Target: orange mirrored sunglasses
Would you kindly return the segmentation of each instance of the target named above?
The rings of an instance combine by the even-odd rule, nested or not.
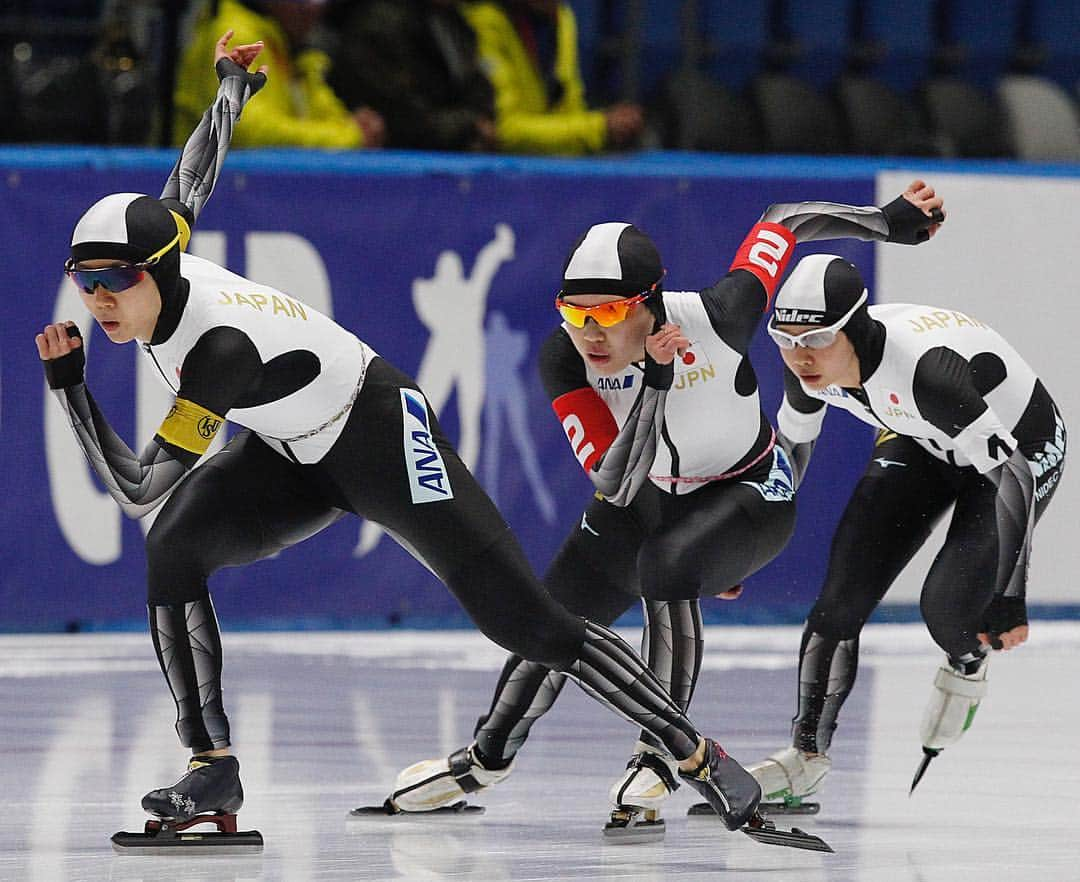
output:
[[[568,303],[558,295],[555,300],[555,305],[563,319],[575,327],[582,328],[590,317],[601,327],[611,327],[625,320],[637,305],[645,301],[650,296],[648,292],[591,306],[580,306]]]

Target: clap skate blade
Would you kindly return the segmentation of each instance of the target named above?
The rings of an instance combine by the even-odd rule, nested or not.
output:
[[[657,809],[644,809],[634,806],[621,806],[612,811],[610,819],[605,825],[603,833],[604,841],[610,844],[633,844],[662,841],[666,832],[665,823]]]
[[[777,829],[774,823],[768,820],[759,813],[755,813],[750,819],[746,825],[740,828],[744,833],[762,844],[782,846],[815,851],[834,853],[834,849],[819,837],[807,833],[797,828],[793,828],[788,831]]]
[[[236,831],[236,814],[202,814],[181,823],[162,819],[148,820],[142,833],[118,832],[110,838],[115,851],[122,854],[176,854],[178,849],[193,849],[215,854],[250,854],[263,852],[263,839],[259,831]],[[185,832],[191,827],[209,823],[217,827],[217,832]]]
[[[456,816],[477,815],[483,814],[486,810],[484,806],[470,804],[463,800],[451,804],[427,811],[405,811],[398,807],[391,799],[387,798],[382,804],[363,806],[354,809],[349,812],[349,818],[355,818],[401,816],[417,817],[422,816],[443,816],[452,815]]]
[[[817,815],[820,810],[820,803],[804,800],[797,797],[786,799],[782,802],[763,802],[758,805],[758,810],[763,814],[768,816],[783,815]],[[714,809],[706,802],[700,802],[692,805],[688,810],[688,816],[700,816],[715,815]]]

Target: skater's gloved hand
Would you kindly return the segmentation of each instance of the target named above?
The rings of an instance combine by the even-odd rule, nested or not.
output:
[[[935,235],[944,221],[943,199],[937,195],[933,187],[920,180],[914,180],[901,196],[882,208],[889,226],[888,242],[913,245],[927,241]]]
[[[1009,650],[1018,646],[1027,640],[1029,631],[1026,613],[1026,603],[1023,597],[1015,597],[995,596],[985,613],[984,630],[977,635],[979,640],[997,650]]]
[[[725,591],[715,595],[718,598],[726,600],[736,600],[741,596],[743,589],[743,585],[739,584]]]
[[[84,381],[85,356],[80,331],[73,321],[45,325],[43,332],[35,337],[38,354],[43,363],[48,383],[51,389],[58,389],[78,385]]]

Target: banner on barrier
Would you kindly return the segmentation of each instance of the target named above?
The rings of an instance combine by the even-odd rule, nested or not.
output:
[[[539,385],[535,361],[538,346],[559,320],[552,307],[567,249],[590,224],[608,220],[632,221],[653,236],[663,256],[669,290],[700,288],[723,276],[746,232],[770,202],[817,199],[866,204],[874,199],[871,179],[677,177],[530,173],[519,162],[511,171],[489,170],[467,175],[276,172],[225,172],[188,249],[331,315],[398,367],[415,376],[462,456],[503,512],[540,572],[568,532],[576,527],[592,492]],[[163,175],[144,168],[87,171],[74,167],[25,170],[9,178],[0,209],[0,236],[10,276],[0,338],[3,440],[0,628],[8,630],[121,625],[142,620],[145,602],[143,537],[150,520],[128,522],[92,474],[44,383],[32,338],[46,322],[72,319],[80,325],[87,345],[88,385],[115,429],[136,450],[147,442],[171,404],[149,373],[133,345],[114,346],[96,329],[61,269],[73,224],[90,202],[112,191],[160,192]],[[465,620],[453,596],[374,524],[348,518],[274,559],[213,575],[210,586],[221,618],[232,625],[457,624]],[[801,498],[797,536],[783,556],[751,581],[732,618],[764,620],[804,615],[820,583],[832,528],[869,447],[867,433],[826,423],[833,455],[815,462],[815,487]],[[751,350],[767,412],[774,415],[781,393],[779,359],[762,332]],[[872,286],[872,246],[845,239],[799,250],[837,252],[858,263]],[[687,374],[687,384],[714,379]]]

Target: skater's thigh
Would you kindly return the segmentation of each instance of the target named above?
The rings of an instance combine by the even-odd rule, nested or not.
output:
[[[157,562],[170,562],[177,566],[194,566],[207,573],[221,566],[243,564],[271,555],[318,532],[343,514],[319,487],[318,478],[309,467],[299,466],[275,452],[253,433],[245,431],[232,438],[225,448],[198,468],[182,482],[164,506],[148,536],[147,547],[152,568]]]
[[[637,552],[647,530],[638,510],[647,504],[643,497],[641,504],[634,507],[619,507],[595,497],[570,532],[544,576],[543,583],[553,597],[574,614],[605,625],[612,623],[624,612],[639,601],[640,588],[637,566]]]
[[[795,507],[793,499],[767,499],[751,483],[734,481],[713,484],[669,503],[663,525],[646,539],[639,553],[639,569],[642,580],[642,595],[650,599],[663,600],[693,599],[705,594],[718,594],[739,584],[779,554],[791,536],[794,527]]]
[[[995,594],[1004,594],[1008,589],[1017,596],[1023,596],[1026,578],[1028,549],[1034,517],[1032,504],[1033,479],[1025,464],[1019,470],[993,476],[969,474],[962,484],[946,538],[925,580],[921,598],[922,613],[935,639],[949,643],[966,640],[981,629],[983,613]]]
[[[953,468],[939,462],[908,438],[892,436],[876,446],[866,469],[845,509],[833,538],[824,586],[811,614],[811,624],[816,631],[845,639],[855,636],[900,572],[930,535],[932,528],[955,498],[955,485],[948,477]]]

